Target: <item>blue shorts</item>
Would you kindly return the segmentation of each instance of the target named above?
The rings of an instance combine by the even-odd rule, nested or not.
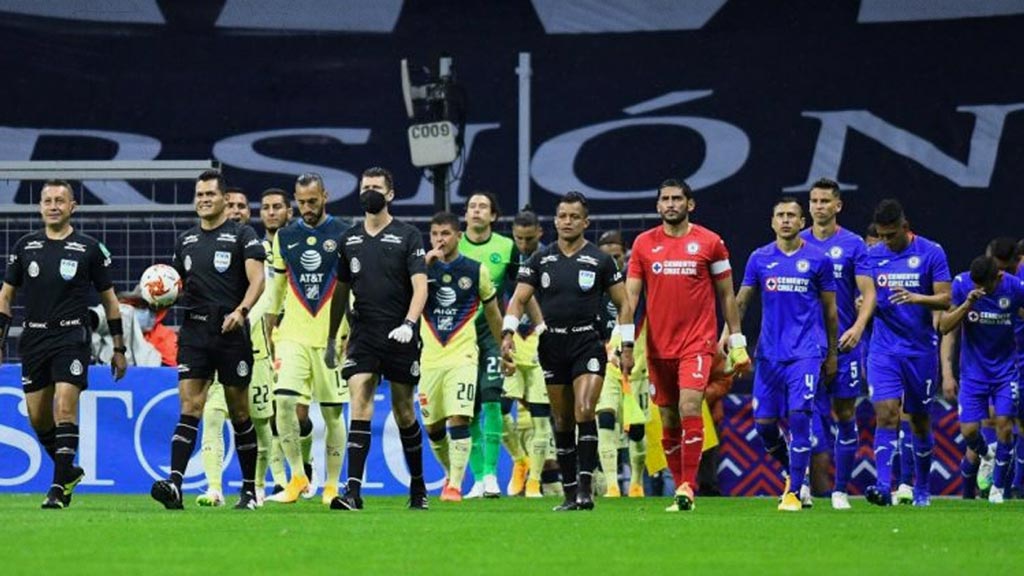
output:
[[[1018,360],[1018,377],[1017,382],[1018,384],[1017,393],[1015,397],[1016,409],[1016,417],[1020,420],[1024,421],[1024,399],[1021,394],[1020,386],[1024,379],[1020,377],[1024,375],[1024,357],[1020,357]],[[1024,429],[1020,432],[1024,433]]]
[[[837,376],[830,388],[829,394],[832,398],[841,399],[849,399],[856,398],[862,395],[864,368],[862,347],[859,346],[853,350],[839,355]]]
[[[872,402],[897,399],[902,399],[904,414],[927,414],[929,405],[937,388],[938,361],[937,355],[913,356],[899,356],[884,354],[871,354],[868,359],[868,370],[870,374],[869,390]]]
[[[807,358],[781,362],[762,359],[756,359],[753,390],[754,396],[754,415],[756,419],[769,419],[785,417],[790,411],[812,411],[819,381],[822,362],[822,358]]]
[[[994,416],[1014,417],[1017,413],[1018,383],[1014,381],[999,383],[995,384],[968,379],[961,379],[958,397],[958,414],[961,422],[976,423],[989,418],[989,405],[994,406]]]

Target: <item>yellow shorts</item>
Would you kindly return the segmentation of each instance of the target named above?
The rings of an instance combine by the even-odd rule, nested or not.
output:
[[[272,363],[269,358],[254,360],[252,377],[249,387],[249,414],[252,419],[266,419],[272,417],[274,413],[272,388],[274,381],[274,375]],[[214,380],[208,389],[206,404],[204,410],[214,410],[229,414],[223,385]]]
[[[623,388],[621,372],[617,366],[610,362],[606,365],[606,372],[601,394],[596,408],[596,412],[607,411],[614,411],[617,417],[622,415]],[[650,420],[650,385],[648,381],[646,370],[634,370],[630,373],[630,386],[639,406],[642,410],[645,418]]]
[[[323,358],[324,348],[310,347],[287,340],[282,340],[276,344],[276,354],[281,363],[274,389],[275,394],[285,390],[298,394],[300,400],[307,404],[314,400],[322,404],[331,405],[338,405],[349,401],[349,391],[347,383],[341,376],[340,369],[331,370],[325,364]]]
[[[272,391],[274,386],[274,374],[272,361],[269,357],[255,360],[249,389],[250,407],[250,416],[254,419],[264,419],[271,418],[274,413],[274,399]]]
[[[538,364],[522,365],[517,364],[515,373],[511,376],[505,377],[503,387],[503,396],[536,404],[549,404],[549,399],[543,374],[543,370]]]
[[[419,402],[423,423],[428,425],[442,421],[453,416],[473,417],[474,401],[477,390],[477,365],[468,363],[461,365],[444,368],[424,369],[421,374],[419,384]]]

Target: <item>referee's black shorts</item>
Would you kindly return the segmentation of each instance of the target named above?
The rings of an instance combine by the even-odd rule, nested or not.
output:
[[[547,385],[571,385],[578,376],[585,374],[594,374],[604,377],[607,360],[606,352],[598,331],[592,326],[562,327],[549,327],[539,338],[538,355]]]
[[[45,329],[39,330],[26,328],[19,342],[19,353],[22,358],[22,386],[25,393],[38,392],[58,382],[65,382],[84,390],[88,387],[88,367],[91,362],[91,337],[88,328],[80,326],[69,329]]]
[[[379,328],[375,326],[366,326],[356,323],[352,327],[342,368],[342,377],[346,380],[356,374],[369,373],[382,375],[387,381],[411,385],[418,384],[420,377],[420,353],[422,345],[419,334],[414,332],[413,338],[409,343],[403,344],[388,338],[388,333],[395,327],[389,324]]]
[[[205,323],[185,321],[179,332],[177,360],[179,381],[189,379],[216,380],[225,386],[245,388],[249,386],[252,377],[253,359],[252,345],[249,329],[239,329],[226,334],[213,334]]]

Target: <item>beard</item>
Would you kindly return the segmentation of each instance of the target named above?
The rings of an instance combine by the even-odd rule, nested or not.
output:
[[[661,216],[664,223],[671,225],[677,225],[684,222],[688,219],[688,212],[684,211],[679,211],[676,215],[672,216],[664,215]]]

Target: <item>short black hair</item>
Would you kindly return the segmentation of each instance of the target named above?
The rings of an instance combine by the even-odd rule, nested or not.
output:
[[[312,172],[308,172],[299,175],[296,180],[296,184],[300,186],[306,187],[316,183],[321,191],[327,190],[326,189],[322,176],[318,173]]]
[[[834,198],[841,198],[841,190],[837,181],[827,178],[820,178],[812,184],[811,189],[820,189],[829,190],[832,194]]]
[[[235,193],[240,194],[247,197],[247,195],[242,187],[235,186],[227,186],[224,190],[225,194]]]
[[[876,225],[872,221],[867,227],[865,231],[865,237],[872,237],[877,238],[879,237]]]
[[[996,259],[1004,261],[1015,261],[1017,254],[1017,241],[1011,237],[1002,236],[995,238],[989,242],[986,248],[986,254]]]
[[[74,193],[73,189],[71,185],[68,181],[61,179],[49,179],[44,182],[42,187],[40,191],[44,188],[49,187],[62,187],[66,189],[70,198],[74,200]]]
[[[617,230],[610,230],[601,234],[596,245],[600,246],[617,244],[625,248],[625,243],[621,231]]]
[[[988,285],[996,279],[1000,270],[997,263],[994,258],[987,256],[978,256],[971,262],[969,275],[972,281],[978,285]]]
[[[881,225],[885,226],[899,224],[905,221],[905,215],[902,206],[898,200],[890,198],[882,200],[876,207],[873,216],[872,222],[877,225]]]
[[[290,195],[284,190],[276,187],[272,187],[263,191],[261,195],[261,199],[265,198],[269,196],[276,195],[281,196],[283,199],[285,204],[290,204],[291,200]]]
[[[460,222],[458,216],[448,211],[443,211],[435,213],[430,222],[430,226],[438,225],[443,226],[447,225],[454,229],[456,232],[460,232]]]
[[[772,212],[774,215],[774,209],[781,204],[792,203],[797,204],[800,209],[800,216],[803,217],[804,215],[803,206],[797,198],[793,196],[782,196],[773,203],[772,208]]]
[[[660,199],[661,190],[670,187],[681,188],[685,198],[689,200],[693,198],[693,193],[692,189],[686,181],[681,179],[670,179],[672,178],[662,181],[658,188],[657,194],[657,198]]]
[[[394,189],[394,182],[393,177],[390,171],[381,167],[370,167],[363,171],[361,178],[371,178],[382,177],[384,178],[386,187],[389,191]]]
[[[585,195],[577,191],[569,191],[560,198],[556,206],[556,211],[558,205],[565,204],[580,204],[583,208],[585,216],[589,216],[589,209],[587,200]]]
[[[526,204],[523,209],[514,216],[513,222],[513,226],[528,227],[540,226],[540,222],[538,216],[532,209],[531,204]]]
[[[225,188],[225,181],[221,171],[214,169],[210,169],[202,172],[197,178],[197,182],[205,182],[213,180],[216,181],[216,190],[224,194]]]
[[[475,190],[469,194],[467,198],[467,206],[468,204],[468,199],[478,195],[487,198],[491,208],[491,213],[498,219],[501,215],[500,208],[497,197],[494,193],[488,190]]]

